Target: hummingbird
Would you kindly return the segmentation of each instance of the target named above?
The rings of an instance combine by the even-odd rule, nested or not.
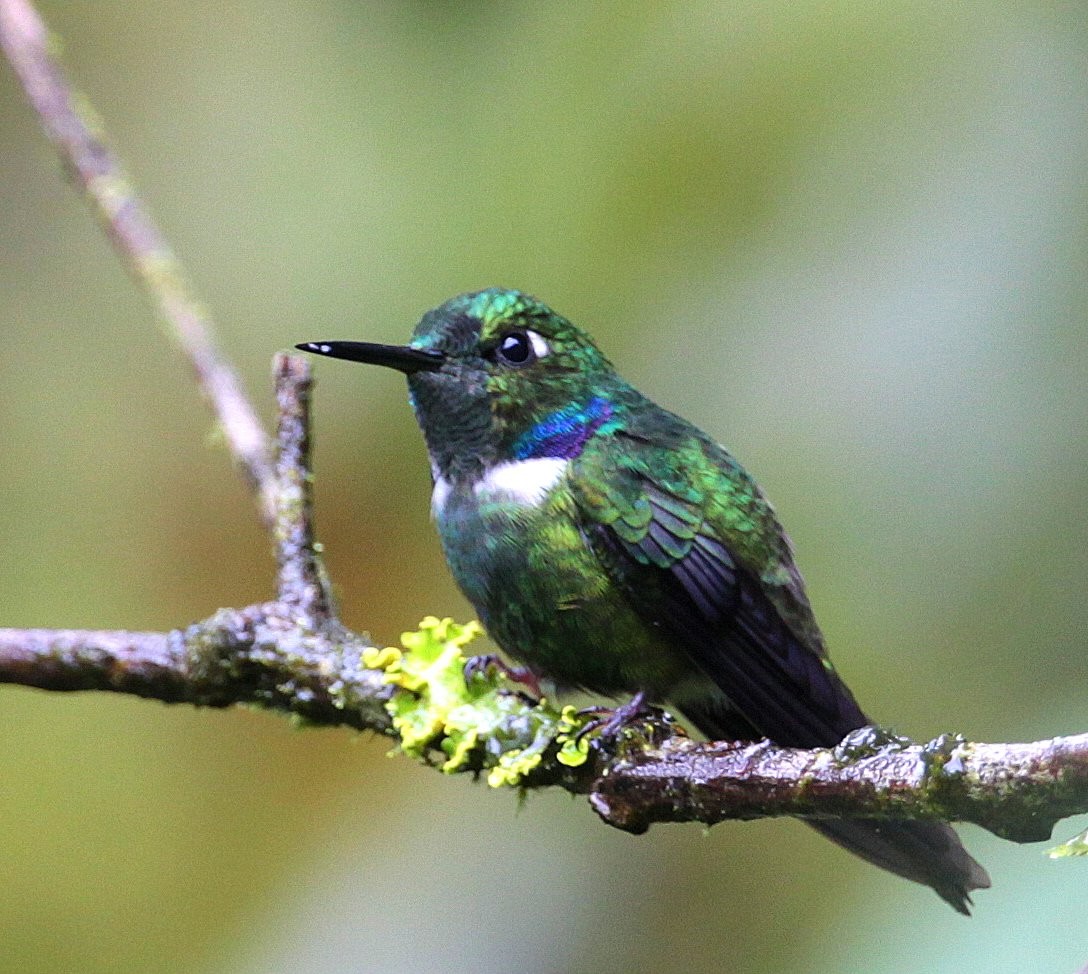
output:
[[[794,748],[829,748],[870,722],[829,659],[787,536],[758,484],[730,453],[694,425],[651,401],[620,376],[589,335],[540,301],[518,290],[491,288],[461,295],[424,314],[406,346],[347,341],[307,342],[296,348],[334,358],[389,367],[406,375],[412,406],[426,443],[433,477],[432,512],[450,570],[493,641],[534,676],[612,698],[632,697],[617,713],[634,713],[646,702],[672,704],[710,740],[769,741]],[[968,916],[971,890],[990,887],[990,878],[947,824],[922,820],[819,819],[807,823],[846,849],[890,872],[931,887],[956,910]]]

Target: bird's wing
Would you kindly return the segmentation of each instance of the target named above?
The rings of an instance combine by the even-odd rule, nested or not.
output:
[[[574,489],[585,536],[634,609],[651,625],[668,633],[728,698],[738,715],[712,705],[701,711],[700,701],[680,703],[701,730],[715,737],[742,736],[746,725],[780,744],[802,747],[830,746],[867,721],[853,697],[828,662],[785,537],[772,510],[753,481],[725,451],[695,434],[665,445],[623,430],[606,442],[591,442],[576,462]]]
[[[635,610],[651,625],[669,633],[706,675],[724,692],[734,710],[715,699],[678,700],[688,717],[707,735],[719,739],[746,738],[752,729],[780,744],[799,747],[830,746],[867,721],[850,692],[829,665],[785,536],[757,486],[726,452],[691,428],[678,433],[651,431],[654,435],[617,431],[611,443],[590,442],[577,461],[572,481],[582,520],[582,531]],[[967,914],[971,890],[990,886],[988,874],[965,850],[950,826],[938,822],[833,819],[810,822],[817,830],[865,859],[902,876],[932,887],[959,912]]]

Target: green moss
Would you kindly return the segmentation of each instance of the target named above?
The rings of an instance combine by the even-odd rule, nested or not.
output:
[[[551,751],[564,765],[577,766],[587,760],[589,741],[576,735],[585,722],[569,707],[558,711],[545,700],[533,702],[517,691],[498,667],[478,672],[466,681],[464,648],[483,631],[478,623],[457,624],[451,619],[425,618],[417,631],[402,634],[402,648],[367,649],[363,655],[364,666],[382,670],[386,682],[398,688],[386,705],[400,739],[400,751],[427,762],[436,749],[447,756],[441,767],[444,772],[485,771],[491,787],[520,784]]]

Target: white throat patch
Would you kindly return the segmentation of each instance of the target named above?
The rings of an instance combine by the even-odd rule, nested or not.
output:
[[[505,462],[490,468],[473,487],[478,498],[499,500],[506,499],[528,506],[538,506],[544,502],[548,494],[566,472],[570,461],[564,458],[544,457]]]
[[[570,461],[564,458],[543,457],[505,462],[491,467],[471,486],[476,498],[481,501],[504,501],[523,506],[536,507],[544,503],[549,493],[565,474]],[[442,512],[453,489],[453,485],[439,475],[435,480],[432,498],[432,513],[436,516]]]

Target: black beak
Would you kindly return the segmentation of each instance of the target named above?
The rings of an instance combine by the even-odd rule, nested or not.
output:
[[[409,347],[350,341],[303,342],[295,346],[299,350],[334,358],[389,367],[406,374],[422,371],[438,371],[447,358],[443,352]]]

